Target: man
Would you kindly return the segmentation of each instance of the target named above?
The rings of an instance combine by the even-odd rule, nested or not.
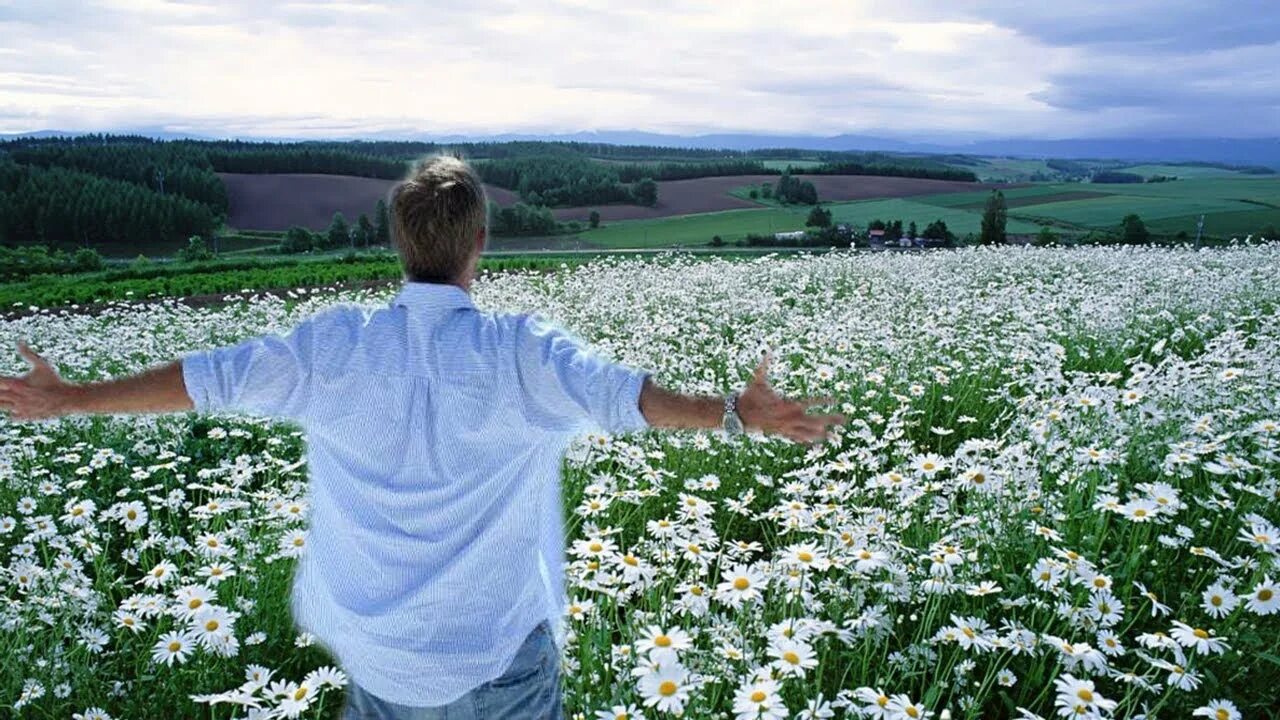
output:
[[[607,361],[574,336],[531,315],[481,312],[472,305],[469,291],[486,238],[486,198],[477,175],[460,159],[436,156],[421,164],[391,195],[393,241],[403,265],[405,282],[392,302],[368,315],[356,305],[338,305],[305,319],[285,336],[269,335],[186,356],[133,377],[81,385],[67,383],[23,342],[18,349],[33,369],[21,378],[0,378],[0,407],[21,420],[81,413],[241,411],[295,421],[306,429],[311,511],[308,547],[296,571],[291,608],[298,624],[318,637],[350,674],[346,718],[548,718],[561,716],[558,661],[563,601],[563,542],[558,470],[571,439],[589,430],[622,433],[651,427],[753,429],[808,443],[821,440],[841,415],[807,415],[806,408],[829,400],[797,402],[780,397],[767,385],[767,354],[743,392],[725,397],[687,396],[661,389],[645,371]]]

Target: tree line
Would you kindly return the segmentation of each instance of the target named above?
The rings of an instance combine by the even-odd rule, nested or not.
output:
[[[475,167],[482,180],[486,183],[517,192],[521,199],[529,205],[551,207],[576,206],[627,202],[651,206],[657,203],[657,186],[652,177],[643,177],[624,183],[618,170],[612,166],[582,157],[566,155],[538,155],[533,156],[487,160],[475,163]]]
[[[18,164],[0,154],[0,244],[40,243],[52,246],[84,246],[129,241],[145,238],[177,240],[191,236],[211,234],[224,219],[208,205],[175,193],[162,194],[143,185],[66,168]]]

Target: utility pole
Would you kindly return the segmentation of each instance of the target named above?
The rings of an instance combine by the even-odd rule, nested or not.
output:
[[[1201,240],[1204,223],[1204,216],[1205,215],[1201,214],[1198,221],[1197,228],[1197,233],[1195,243],[1195,248],[1199,249],[1201,245]]]

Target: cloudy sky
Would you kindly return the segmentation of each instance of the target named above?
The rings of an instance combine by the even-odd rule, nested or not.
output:
[[[632,129],[683,134],[726,132],[821,135],[863,133],[914,139],[997,137],[1255,137],[1280,135],[1280,2],[1273,0],[1073,0],[1066,2],[931,0],[715,0],[454,0],[407,2],[266,2],[262,0],[0,0],[0,132],[153,128],[217,136],[335,137],[379,133],[494,133]]]

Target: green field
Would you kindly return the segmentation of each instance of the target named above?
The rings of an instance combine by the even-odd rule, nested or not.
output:
[[[1132,173],[1148,177],[1155,175],[1173,176],[1180,178],[1202,178],[1241,177],[1242,173],[1228,168],[1194,165],[1160,164],[1142,164],[1125,167],[1117,167],[1116,171]]]
[[[1049,183],[1005,190],[1003,195],[1010,201],[1009,220],[1050,222],[1065,227],[1083,230],[1115,228],[1126,214],[1136,213],[1156,231],[1171,234],[1181,231],[1194,234],[1200,213],[1205,215],[1205,234],[1211,237],[1241,236],[1257,232],[1266,225],[1280,225],[1280,177],[1237,175],[1193,178],[1162,183],[1124,184],[1087,183]],[[919,197],[916,202],[944,208],[978,207],[987,197],[986,191]],[[1105,196],[1082,199],[1050,198],[1068,193],[1101,193]],[[1036,197],[1044,197],[1047,202],[1033,203]]]
[[[736,210],[671,217],[651,220],[636,220],[613,223],[579,234],[584,241],[603,248],[646,248],[685,245],[707,245],[716,234],[727,242],[745,237],[749,233],[770,233],[804,229],[808,209],[761,208]]]
[[[880,219],[888,222],[901,219],[905,226],[914,221],[921,231],[930,223],[939,219],[946,223],[948,230],[961,237],[969,233],[978,234],[981,226],[981,210],[939,207],[912,199],[893,198],[828,204],[824,206],[832,211],[834,221],[848,223],[859,229],[865,228],[870,221]],[[1017,234],[1030,234],[1039,231],[1040,226],[1031,222],[1018,219],[1011,216],[1008,221],[1007,232]]]
[[[788,159],[784,160],[763,160],[762,164],[769,169],[786,170],[788,166],[798,169],[810,168],[822,165],[824,163],[818,160],[798,159]]]

